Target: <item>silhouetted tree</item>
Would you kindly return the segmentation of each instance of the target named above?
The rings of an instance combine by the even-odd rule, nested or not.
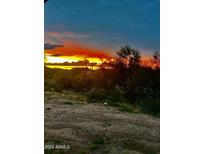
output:
[[[126,87],[126,82],[128,78],[129,78],[131,74],[132,76],[132,72],[139,68],[140,66],[141,55],[139,50],[137,49],[131,48],[131,47],[127,45],[128,46],[121,47],[121,49],[117,52],[116,53],[116,61],[113,67],[114,67],[116,81],[117,85],[124,87]]]
[[[127,45],[128,46],[121,47],[120,51],[119,51],[115,54],[117,54],[117,63],[121,63],[125,65],[125,67],[130,68],[133,66],[139,66],[140,61],[141,57],[140,51],[137,49],[131,48],[131,47]]]
[[[153,61],[155,69],[159,69],[160,67],[160,51],[156,51],[153,55]]]

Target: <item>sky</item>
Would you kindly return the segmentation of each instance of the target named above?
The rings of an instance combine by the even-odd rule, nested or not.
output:
[[[57,57],[61,57],[81,55],[89,57],[103,57],[110,58],[121,46],[128,45],[132,47],[140,49],[143,54],[150,54],[160,49],[160,0],[49,0],[45,5],[45,50],[47,54]]]

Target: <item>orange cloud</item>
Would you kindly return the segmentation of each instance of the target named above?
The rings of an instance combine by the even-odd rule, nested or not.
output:
[[[45,50],[45,54],[54,55],[59,54],[57,55],[68,56],[78,56],[88,58],[93,58],[106,59],[110,59],[113,57],[106,51],[105,51],[93,48],[87,45],[85,45],[69,41],[67,41],[64,45],[64,47],[60,47],[50,50]]]

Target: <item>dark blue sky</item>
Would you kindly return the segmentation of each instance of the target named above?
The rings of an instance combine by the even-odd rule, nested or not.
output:
[[[126,45],[130,45],[133,47],[141,49],[143,52],[147,53],[152,52],[160,48],[160,4],[159,0],[49,0],[45,5],[45,43],[46,43],[52,40],[52,43],[62,43],[58,36],[56,38],[50,37],[50,40],[46,35],[50,32],[55,32],[61,34],[67,32],[70,34],[65,36],[64,40],[67,39],[70,41],[78,42],[101,49],[108,49],[111,51],[118,50],[121,46]]]

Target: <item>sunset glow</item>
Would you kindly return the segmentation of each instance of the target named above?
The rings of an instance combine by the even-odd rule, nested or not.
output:
[[[104,58],[92,57],[76,56],[61,56],[57,57],[48,55],[45,55],[46,59],[45,63],[50,64],[54,64],[56,63],[61,64],[62,62],[62,66],[52,66],[54,65],[50,66],[48,64],[49,68],[55,68],[70,69],[73,67],[69,66],[71,67],[65,66],[63,66],[63,63],[67,62],[70,63],[75,62],[84,61],[86,60],[90,62],[88,63],[96,63],[98,65],[102,64],[104,62],[115,62],[116,59],[113,57],[108,59]],[[149,56],[142,56],[141,60],[140,65],[144,67],[148,67],[155,68],[156,66],[156,64],[154,64],[152,58]],[[80,67],[86,67],[84,66],[77,66]],[[94,68],[95,70],[98,68]]]
[[[88,45],[87,45],[80,43],[67,41],[62,44],[64,45],[56,44],[51,46],[47,46],[47,49],[45,49],[45,54],[47,54],[56,56],[80,56],[96,58],[111,58],[111,53],[107,52],[109,51],[97,49]]]
[[[108,61],[114,57],[107,51],[98,49],[97,49],[88,45],[87,45],[80,43],[68,41],[66,41],[62,44],[64,45],[58,44],[46,44],[46,47],[44,52],[45,54],[46,59],[46,63],[55,63],[74,62],[87,60],[91,63],[95,63],[100,64],[105,61]],[[51,33],[59,37],[56,33]]]
[[[110,60],[111,59],[104,58],[92,57],[76,56],[61,56],[57,57],[48,55],[44,55],[46,56],[46,63],[61,63],[68,62],[70,63],[80,61],[88,60],[90,62],[88,63],[92,63],[101,64],[103,62]]]

